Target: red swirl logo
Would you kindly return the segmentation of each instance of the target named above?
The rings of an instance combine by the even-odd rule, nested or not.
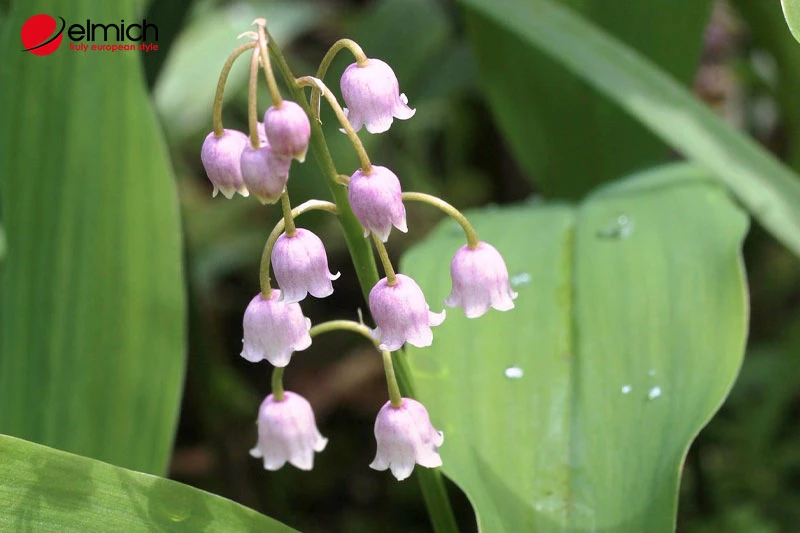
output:
[[[26,20],[21,29],[21,40],[24,47],[23,51],[42,56],[51,54],[59,47],[62,41],[63,33],[66,24],[65,19],[59,16],[60,24],[60,28],[55,18],[45,14],[37,14]]]

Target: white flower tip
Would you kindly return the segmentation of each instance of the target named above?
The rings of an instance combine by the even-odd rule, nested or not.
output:
[[[329,280],[334,281],[340,278],[341,274],[342,273],[338,272],[335,274],[330,274],[329,272],[328,276]]]
[[[494,309],[501,311],[506,311],[514,309],[515,305],[512,300],[513,296],[512,298],[506,299],[493,305]]]
[[[250,450],[249,451],[250,456],[254,458],[261,458],[263,455],[260,449],[256,446]]]
[[[255,363],[262,361],[263,357],[259,354],[252,352],[246,348],[244,348],[240,355],[245,359],[250,362]]]
[[[372,338],[377,341],[380,341],[381,337],[381,332],[380,327],[376,327],[375,329],[371,329],[370,328],[369,333],[371,337]]]
[[[220,192],[218,187],[215,184],[213,187],[212,198],[216,198],[219,193]]]
[[[391,464],[391,471],[394,476],[398,481],[402,481],[406,479],[410,476],[413,471],[414,467],[414,462],[410,465],[399,465]]]
[[[274,356],[267,358],[270,364],[276,367],[281,368],[288,366],[291,359],[291,355],[286,356],[282,355],[277,355],[279,356]]]
[[[438,326],[444,322],[446,315],[446,310],[443,309],[440,313],[436,313],[429,311],[429,326]]]

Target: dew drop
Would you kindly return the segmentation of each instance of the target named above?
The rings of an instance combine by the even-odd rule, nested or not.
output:
[[[513,288],[517,288],[528,284],[532,281],[532,277],[530,273],[522,272],[524,273],[519,273],[511,276],[510,280],[510,284]]]
[[[624,214],[621,214],[614,219],[608,226],[602,229],[597,232],[597,237],[607,239],[624,239],[630,237],[633,233],[634,227],[633,220],[628,216]]]
[[[623,385],[621,388],[621,393],[626,395],[630,393],[632,390],[632,386],[630,385]]]
[[[511,379],[519,379],[523,377],[524,373],[520,367],[516,366],[512,366],[505,369],[504,374],[506,378]]]
[[[661,396],[662,392],[661,388],[658,386],[654,386],[649,390],[648,394],[648,398],[649,400],[653,400]]]

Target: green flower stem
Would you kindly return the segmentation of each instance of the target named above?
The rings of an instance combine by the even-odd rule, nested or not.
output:
[[[258,18],[254,20],[253,24],[257,26],[258,44],[261,54],[265,77],[273,106],[277,109],[281,108],[283,104],[283,100],[278,89],[274,74],[272,68],[267,48],[266,20],[263,18]]]
[[[347,118],[343,110],[333,94],[320,79],[308,76],[304,76],[296,80],[299,87],[311,87],[321,91],[328,101],[332,108],[336,116],[352,143],[361,163],[362,172],[366,175],[371,174],[372,167],[367,153],[360,139]]]
[[[309,334],[312,338],[324,333],[339,330],[351,331],[359,334],[370,340],[377,348],[379,343],[371,334],[369,328],[362,323],[349,320],[332,320],[317,325],[311,328]],[[383,360],[388,392],[392,407],[399,408],[402,404],[402,397],[395,374],[391,353],[386,350],[380,350]]]
[[[250,143],[253,149],[260,149],[260,142],[257,126],[258,121],[257,116],[257,84],[259,61],[259,48],[254,48],[252,53],[250,66],[249,79],[248,102],[248,123]]]
[[[370,289],[379,281],[377,269],[372,248],[363,236],[364,229],[354,216],[348,201],[346,189],[337,182],[338,175],[319,123],[315,120],[311,120],[311,133],[310,144],[313,154],[325,176],[339,211],[339,217],[364,298],[368,301]],[[435,533],[458,533],[458,528],[449,500],[441,473],[438,469],[416,468],[413,475],[418,479]],[[295,83],[295,78],[280,49],[272,39],[267,31],[268,46],[280,70],[295,101],[302,106],[309,117],[314,116],[301,87]],[[404,359],[394,352],[393,359],[400,389],[406,397],[414,397],[410,371]]]
[[[357,333],[365,337],[377,347],[378,343],[372,336],[368,327],[362,323],[349,320],[333,320],[318,324],[310,328],[309,335],[313,338],[321,334],[338,330],[343,330]]]
[[[214,100],[212,117],[214,134],[217,138],[222,137],[224,133],[224,129],[222,119],[222,111],[224,91],[230,71],[236,59],[245,52],[250,49],[255,47],[257,43],[253,42],[248,42],[237,47],[229,56],[224,64],[219,77]]]
[[[297,233],[288,192],[288,188],[285,188],[281,196],[281,202],[283,215],[283,219],[286,235],[289,237],[294,237]]]
[[[316,78],[323,80],[331,63],[340,50],[347,49],[353,54],[359,67],[365,67],[368,63],[368,59],[361,48],[355,41],[348,39],[341,39],[332,45],[323,58],[317,72]],[[311,108],[315,111],[317,120],[319,120],[320,99],[321,93],[319,89],[313,87],[311,98]]]
[[[389,395],[391,406],[395,408],[401,408],[403,401],[395,374],[391,353],[387,350],[381,350]]]
[[[466,237],[467,242],[469,249],[476,249],[480,242],[476,232],[468,220],[460,211],[450,204],[443,200],[435,196],[423,193],[415,192],[402,192],[402,199],[408,201],[415,201],[429,204],[438,208],[452,218],[461,225]]]
[[[388,286],[393,286],[397,284],[396,275],[390,260],[385,246],[377,236],[373,233],[372,236],[375,246],[386,274],[387,282]]]
[[[284,371],[284,367],[274,367],[272,374],[271,384],[272,386],[272,393],[274,401],[282,401],[284,398],[283,377]]]
[[[315,158],[325,177],[339,211],[339,218],[342,225],[347,245],[361,285],[363,297],[367,300],[371,288],[378,282],[379,278],[372,248],[363,235],[364,229],[354,216],[347,198],[347,190],[335,181],[338,174],[322,132],[321,127],[318,122],[311,120],[311,130],[310,145]],[[283,75],[294,100],[303,107],[308,116],[312,116],[311,110],[306,100],[302,88],[297,85],[294,77],[280,49],[274,42],[267,31],[268,47],[274,58],[277,66]]]
[[[269,298],[272,292],[269,273],[270,267],[271,253],[275,243],[284,230],[287,218],[284,210],[284,217],[276,225],[268,237],[262,252],[260,267],[260,285],[262,294],[265,299]],[[315,200],[310,200],[291,210],[288,219],[293,224],[293,219],[308,211],[315,210],[322,210],[330,212],[334,214],[338,214],[338,210],[337,205],[330,202]]]

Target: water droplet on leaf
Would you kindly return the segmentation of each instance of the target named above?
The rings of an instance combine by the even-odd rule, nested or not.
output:
[[[630,385],[623,385],[621,388],[621,393],[624,394],[628,394],[631,392],[632,388],[632,386]]]
[[[510,281],[510,285],[515,288],[529,284],[532,280],[531,274],[525,272],[512,275],[509,281]]]
[[[506,378],[513,379],[519,379],[523,377],[524,373],[522,369],[516,366],[512,366],[505,369],[504,374]]]
[[[661,388],[658,386],[654,386],[649,390],[648,394],[648,398],[649,400],[653,400],[661,396],[662,392]]]
[[[614,219],[608,226],[602,229],[597,232],[597,237],[607,239],[624,239],[629,237],[633,234],[634,226],[633,221],[628,215],[621,214]]]

